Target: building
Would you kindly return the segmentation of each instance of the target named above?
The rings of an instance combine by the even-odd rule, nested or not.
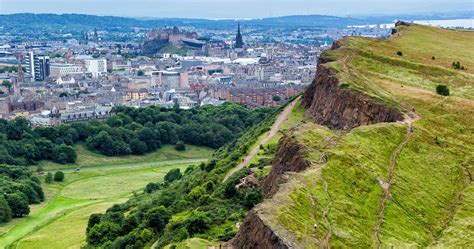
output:
[[[240,22],[238,25],[238,31],[236,37],[235,44],[235,48],[243,48],[244,42],[243,44],[243,39],[240,28]]]
[[[50,74],[50,58],[49,56],[41,55],[37,55],[33,53],[35,52],[29,52],[29,54],[27,58],[27,73],[31,76],[33,80],[40,81],[44,81]]]
[[[86,72],[91,74],[93,79],[94,78],[96,79],[102,76],[106,76],[107,74],[107,64],[106,59],[88,59],[83,61],[86,69]]]
[[[83,72],[82,68],[74,64],[61,64],[57,63],[59,64],[51,64],[50,67],[50,74],[49,76],[53,78],[57,78],[61,77],[78,75],[83,74]]]

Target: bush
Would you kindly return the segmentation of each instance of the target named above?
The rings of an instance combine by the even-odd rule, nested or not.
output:
[[[64,173],[61,171],[57,171],[56,173],[55,171],[54,177],[54,181],[58,182],[62,182],[64,179]]]
[[[452,65],[453,68],[459,70],[463,70],[465,69],[464,66],[463,67],[459,61],[455,61],[457,62],[453,62]]]
[[[45,183],[52,183],[53,178],[53,174],[50,172],[48,172],[45,178]]]
[[[11,220],[12,216],[12,211],[7,201],[2,194],[1,196],[0,194],[0,223],[7,222]]]
[[[89,232],[87,238],[87,242],[92,245],[97,245],[110,241],[114,240],[119,234],[120,233],[120,229],[119,225],[116,224],[111,222],[106,221],[97,224],[92,227]]]
[[[170,170],[165,176],[164,179],[167,182],[172,182],[181,178],[182,176],[182,175],[179,168],[175,169]]]
[[[436,92],[440,95],[445,96],[449,96],[450,94],[450,92],[448,86],[444,85],[438,85],[436,88]]]
[[[164,228],[165,226],[168,222],[171,217],[171,214],[169,210],[162,206],[158,206],[158,207],[153,208],[146,213],[145,216],[147,226],[151,228],[157,232],[161,232]]]
[[[403,56],[403,52],[401,51],[397,51],[396,55],[397,54],[399,56]]]
[[[6,195],[6,199],[11,210],[13,218],[14,217],[23,217],[28,215],[30,211],[30,209],[28,205],[28,198],[23,194],[16,193],[14,194],[8,194]]]
[[[62,164],[73,163],[76,161],[77,156],[76,152],[73,147],[62,144],[63,145],[56,146],[53,150],[53,160],[54,162]]]
[[[177,141],[176,146],[175,144],[175,149],[178,151],[184,151],[186,149],[185,146],[184,142],[182,141]]]

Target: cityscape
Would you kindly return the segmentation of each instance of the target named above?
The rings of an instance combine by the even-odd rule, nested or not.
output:
[[[0,248],[33,249],[241,249],[366,248],[474,248],[474,13],[472,0],[364,0],[319,1],[315,0],[66,0],[0,0]]]
[[[112,112],[112,107],[120,105],[135,107],[156,106],[170,108],[177,104],[181,108],[186,109],[208,104],[219,105],[226,101],[236,102],[250,108],[262,106],[281,106],[311,83],[315,76],[317,59],[321,52],[330,48],[333,41],[344,36],[357,35],[372,37],[386,37],[392,29],[387,25],[318,29],[265,28],[241,25],[237,20],[234,27],[214,30],[197,26],[152,28],[121,32],[96,29],[78,31],[76,35],[66,32],[50,32],[50,39],[41,36],[32,39],[31,31],[23,33],[3,33],[0,37],[2,44],[0,52],[0,64],[4,66],[0,78],[3,83],[0,98],[0,117],[10,119],[20,116],[28,117],[35,126],[59,124],[51,119],[53,108],[61,114],[60,123],[107,118]]]

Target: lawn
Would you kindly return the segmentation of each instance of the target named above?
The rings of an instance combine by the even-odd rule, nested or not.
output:
[[[202,158],[208,158],[212,155],[213,150],[209,148],[190,145],[186,145],[186,151],[176,151],[172,145],[165,145],[156,151],[140,156],[135,155],[111,157],[100,154],[89,150],[82,144],[79,144],[74,146],[78,155],[76,163],[63,165],[64,164],[58,164],[51,161],[43,161],[39,163],[46,171],[53,170],[73,169],[77,167],[85,168],[90,167],[94,167],[111,166],[129,164],[150,164],[162,161],[179,160]]]
[[[39,205],[32,205],[32,212],[27,218],[15,219],[9,223],[1,225],[0,230],[3,234],[0,238],[0,249],[13,244],[19,248],[80,248],[85,239],[85,230],[88,218],[90,214],[104,211],[115,203],[124,202],[133,192],[140,191],[150,182],[157,182],[162,180],[164,175],[171,169],[179,168],[183,171],[187,167],[201,162],[212,153],[211,149],[188,146],[186,152],[176,152],[172,146],[165,146],[158,151],[141,157],[124,157],[120,158],[108,157],[87,151],[83,146],[79,145],[78,148],[80,152],[77,165],[85,169],[80,171],[66,171],[64,183],[42,184],[46,194],[46,201]],[[43,162],[44,167],[48,170],[56,169],[57,165],[47,162]],[[102,163],[112,167],[101,167]],[[86,163],[87,168],[82,163]]]

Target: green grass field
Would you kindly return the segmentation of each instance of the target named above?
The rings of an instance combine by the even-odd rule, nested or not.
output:
[[[65,181],[60,183],[42,184],[46,194],[46,201],[38,205],[32,205],[32,211],[29,216],[21,219],[15,219],[11,222],[0,226],[0,248],[10,247],[15,248],[80,248],[85,240],[85,230],[88,218],[93,213],[103,212],[114,204],[126,201],[133,192],[140,191],[150,182],[159,182],[169,170],[176,168],[183,170],[190,165],[194,165],[203,161],[212,153],[211,149],[188,146],[186,151],[180,152],[175,151],[172,146],[165,146],[158,151],[141,157],[124,157],[120,158],[108,157],[87,151],[82,146],[78,146],[79,155],[77,165],[57,165],[53,163],[42,162],[45,170],[56,170],[59,166],[68,169],[79,166],[84,169],[78,172],[72,171],[66,171]],[[104,167],[101,163],[107,163]]]
[[[470,248],[474,242],[473,229],[474,225],[472,203],[474,194],[471,176],[474,164],[474,56],[472,46],[474,32],[446,30],[416,25],[401,28],[401,35],[385,40],[352,37],[343,41],[340,49],[328,52],[328,56],[335,60],[327,65],[335,70],[342,83],[350,84],[348,89],[370,96],[376,101],[409,113],[413,107],[422,118],[413,124],[414,133],[396,159],[393,181],[382,219],[381,230],[379,234],[382,247],[407,248],[415,247]],[[304,124],[289,133],[303,147],[306,158],[312,165],[307,171],[292,175],[288,183],[281,186],[280,191],[271,199],[258,206],[258,213],[275,232],[294,242],[299,246],[309,248],[330,232],[330,245],[337,248],[361,248],[378,247],[374,231],[383,191],[379,180],[386,181],[389,175],[389,167],[392,153],[405,137],[408,127],[401,123],[383,123],[356,128],[347,133],[331,131],[314,124]],[[438,84],[449,85],[452,96],[444,97],[437,95],[435,89]],[[452,61],[459,61],[468,68],[462,71],[450,68]],[[322,151],[327,155],[328,162],[320,161]],[[329,137],[336,138],[331,146],[326,146]],[[403,51],[403,56],[397,56],[396,51]],[[314,224],[317,224],[317,233],[315,238]]]

